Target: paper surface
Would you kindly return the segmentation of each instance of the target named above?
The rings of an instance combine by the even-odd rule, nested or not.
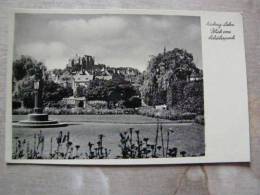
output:
[[[201,39],[201,69],[203,69],[204,102],[205,134],[205,155],[197,156],[187,156],[183,157],[179,156],[170,158],[116,159],[26,159],[12,159],[14,140],[12,128],[12,89],[11,85],[12,77],[12,64],[14,60],[14,46],[17,42],[14,38],[14,26],[16,21],[13,14],[10,30],[10,48],[8,69],[8,101],[7,105],[6,146],[6,161],[9,163],[34,163],[63,164],[156,164],[204,163],[225,162],[250,162],[249,139],[247,89],[246,84],[245,54],[244,47],[242,17],[240,13],[197,12],[185,11],[120,10],[57,10],[54,14],[68,14],[72,15],[79,14],[106,16],[119,14],[119,18],[125,15],[146,16],[154,17],[159,16],[179,17],[184,16],[196,17],[200,19]],[[47,15],[55,12],[46,10],[18,10],[20,15],[27,13],[38,15],[36,14],[40,12]],[[162,123],[165,129],[167,124]],[[161,45],[162,49],[165,46]],[[45,129],[42,129],[43,134]]]

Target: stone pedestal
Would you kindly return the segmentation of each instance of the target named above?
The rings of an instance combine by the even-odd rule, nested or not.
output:
[[[39,113],[40,114],[36,113],[32,113],[34,114],[29,114],[28,116],[28,120],[31,121],[48,121],[48,115],[47,114]]]
[[[69,125],[65,123],[61,123],[55,120],[49,120],[48,118],[48,114],[40,113],[33,113],[28,115],[28,119],[26,120],[22,120],[16,123],[13,123],[13,126],[16,127],[21,127],[38,128],[46,128],[59,127],[63,127]]]

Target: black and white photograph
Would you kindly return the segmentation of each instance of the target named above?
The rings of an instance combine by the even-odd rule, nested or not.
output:
[[[109,0],[91,1],[6,0],[0,1],[0,81],[0,114],[0,194],[53,195],[85,194],[94,195],[153,195],[238,194],[260,195],[260,120],[260,70],[258,65],[260,48],[258,25],[258,5],[255,0],[239,1],[166,1],[145,0],[141,1]]]
[[[205,156],[204,109],[203,84],[203,68],[201,34],[201,22],[199,16],[167,15],[101,14],[77,14],[15,13],[12,65],[12,159],[16,160],[27,159],[35,160],[122,159],[179,158]]]

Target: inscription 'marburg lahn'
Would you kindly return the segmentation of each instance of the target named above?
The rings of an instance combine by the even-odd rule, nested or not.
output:
[[[223,23],[219,23],[215,21],[211,22],[209,21],[205,24],[210,27],[209,31],[210,35],[208,38],[210,40],[224,40],[222,41],[229,40],[235,40],[235,36],[232,32],[231,28],[235,26],[231,21],[227,21]]]

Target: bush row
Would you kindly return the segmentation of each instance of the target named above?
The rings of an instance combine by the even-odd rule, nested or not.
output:
[[[87,109],[81,108],[59,108],[47,107],[44,109],[44,113],[46,113],[50,115],[82,115],[86,114],[93,115],[103,115],[108,114],[106,115],[113,114],[136,114],[136,113],[135,109],[131,108],[127,108],[123,109],[119,108],[115,109],[104,109],[86,108]],[[20,115],[22,115],[32,113],[32,109],[18,108],[20,109],[17,109],[13,110],[13,114]]]
[[[204,123],[204,116],[202,115],[198,115],[195,113],[188,113],[190,112],[182,113],[176,112],[176,111],[172,109],[168,110],[159,110],[152,107],[141,107],[137,109],[130,108],[126,108],[122,109],[123,108],[109,109],[105,109],[85,108],[86,109],[80,108],[58,108],[48,107],[44,109],[44,113],[46,113],[52,115],[82,115],[86,114],[91,115],[105,115],[126,114],[137,114],[150,117],[157,117],[162,119],[175,120],[194,120],[195,122],[203,125]],[[21,115],[32,113],[32,109],[20,108],[18,109],[14,109],[12,114]]]
[[[28,114],[33,112],[33,109],[27,108],[19,108],[17,109],[13,109],[13,114],[18,115],[23,115]]]
[[[164,109],[159,110],[152,107],[142,107],[137,110],[137,112],[138,114],[151,117],[157,117],[162,119],[175,120],[194,120],[197,114],[196,113],[192,113],[188,112],[184,113],[176,112],[176,111],[172,109],[168,110],[162,110]]]

